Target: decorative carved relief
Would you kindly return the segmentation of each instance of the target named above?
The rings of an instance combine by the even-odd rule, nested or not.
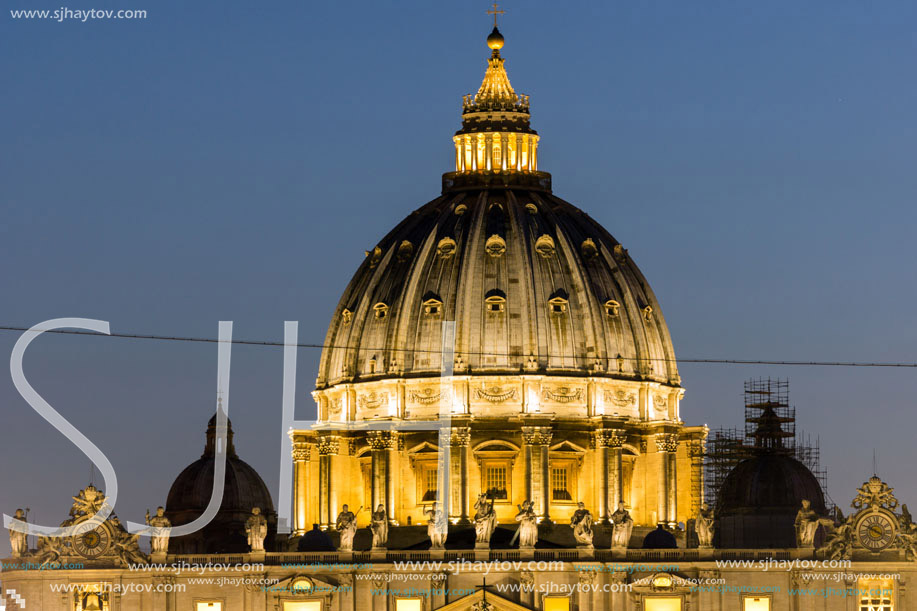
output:
[[[359,395],[358,400],[358,404],[361,408],[368,409],[375,409],[380,407],[387,402],[389,397],[387,392],[380,392],[372,391],[368,393]]]
[[[507,389],[509,390],[496,386],[488,388],[475,390],[475,396],[480,399],[483,399],[491,403],[497,404],[505,402],[505,401],[515,399],[517,391],[515,388]]]
[[[443,397],[444,392],[433,387],[426,387],[415,391],[409,391],[408,395],[411,400],[422,405],[431,405],[440,401]]]
[[[583,389],[579,388],[561,387],[556,387],[553,389],[543,389],[543,399],[561,403],[568,403],[581,400],[583,396]]]
[[[604,400],[611,403],[616,406],[621,407],[627,407],[632,406],[636,403],[637,397],[635,393],[622,390],[606,390],[604,393]]]
[[[535,576],[533,571],[521,571],[519,574],[519,580],[521,585],[526,586],[532,586],[535,582]]]
[[[329,403],[329,415],[337,415],[341,413],[342,409],[342,401],[341,397],[337,397],[330,400]]]
[[[654,406],[659,409],[665,409],[667,406],[667,399],[664,395],[660,394],[656,394],[654,397]]]

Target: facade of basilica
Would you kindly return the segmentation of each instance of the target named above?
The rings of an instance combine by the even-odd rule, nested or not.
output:
[[[369,250],[333,312],[314,391],[319,416],[313,427],[293,431],[293,533],[279,533],[272,495],[258,474],[236,454],[228,428],[225,495],[219,513],[201,532],[173,538],[170,529],[197,519],[207,507],[214,476],[219,417],[207,425],[203,454],[176,478],[163,509],[148,517],[151,550],[113,516],[98,524],[91,518],[105,503],[104,493],[90,486],[77,493],[64,526],[84,526],[68,537],[29,537],[13,526],[26,524],[22,512],[9,524],[13,557],[3,561],[1,608],[58,611],[771,611],[898,611],[917,608],[917,527],[891,488],[876,475],[851,494],[850,516],[828,508],[817,478],[785,448],[781,417],[765,407],[757,421],[750,455],[737,464],[715,499],[705,499],[704,464],[707,427],[686,425],[679,410],[684,391],[661,305],[625,247],[583,211],[552,194],[551,175],[538,168],[539,134],[531,127],[529,99],[511,86],[501,53],[505,41],[496,26],[486,40],[490,54],[481,88],[463,100],[461,128],[454,134],[455,172],[444,173],[442,195],[416,209]]]

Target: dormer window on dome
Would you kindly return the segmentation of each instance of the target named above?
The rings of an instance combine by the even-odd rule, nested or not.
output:
[[[485,250],[490,256],[495,258],[503,255],[506,249],[506,244],[504,239],[500,236],[495,234],[488,238],[485,244]]]
[[[375,319],[382,319],[386,318],[389,309],[388,305],[382,302],[379,302],[373,306],[374,313]]]
[[[506,299],[502,292],[496,289],[489,292],[485,297],[485,310],[490,313],[499,313],[505,311]]]
[[[560,296],[556,296],[549,300],[549,306],[551,313],[559,315],[566,313],[569,302],[566,298]]]
[[[441,315],[443,303],[436,295],[430,295],[422,302],[424,314],[432,317]]]
[[[609,300],[605,301],[604,305],[607,315],[610,317],[616,318],[619,315],[620,303],[615,300]]]
[[[546,234],[540,236],[535,243],[535,250],[542,258],[550,258],[554,255],[555,249],[555,243],[552,237]]]

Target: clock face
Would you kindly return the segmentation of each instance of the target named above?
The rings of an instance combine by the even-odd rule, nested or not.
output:
[[[87,558],[95,558],[105,553],[108,549],[111,542],[111,538],[107,528],[100,527],[95,529],[73,537],[72,542],[72,548],[79,554]]]
[[[876,512],[868,514],[858,520],[856,531],[857,538],[860,544],[871,551],[876,552],[883,550],[889,546],[894,542],[896,533],[896,525],[893,520],[884,514]]]

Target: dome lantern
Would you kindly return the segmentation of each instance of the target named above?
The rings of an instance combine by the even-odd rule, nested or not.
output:
[[[487,38],[487,44],[491,52],[484,78],[476,94],[465,95],[463,99],[462,127],[453,137],[456,153],[456,174],[509,173],[532,173],[537,171],[537,148],[539,137],[529,124],[529,96],[515,93],[508,77],[500,51],[506,43],[496,24],[497,15],[503,14],[494,2],[494,9],[487,12],[494,15],[494,28]]]

